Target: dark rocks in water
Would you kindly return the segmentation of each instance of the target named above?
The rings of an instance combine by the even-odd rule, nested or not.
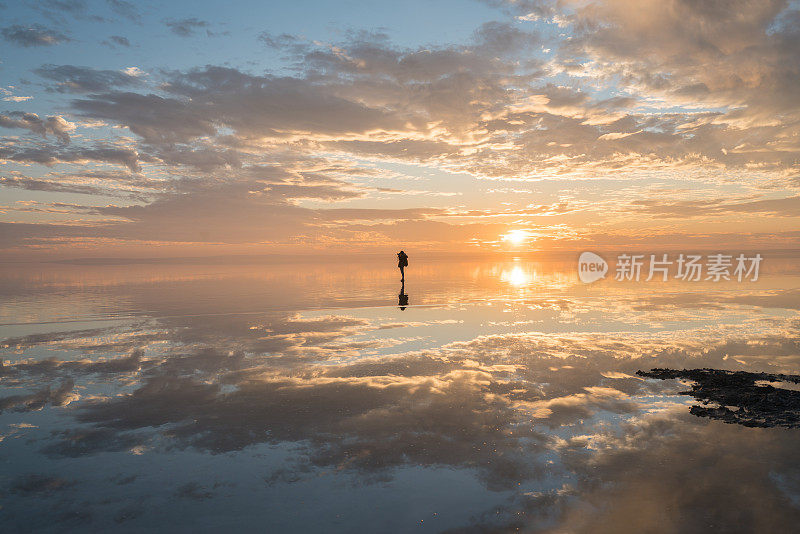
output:
[[[756,373],[703,368],[705,369],[680,370],[657,368],[648,371],[636,371],[639,376],[658,379],[685,379],[693,382],[692,389],[679,394],[691,396],[702,403],[691,407],[690,413],[697,416],[721,420],[727,423],[734,423],[749,427],[777,427],[796,428],[800,427],[800,391],[791,390],[757,382],[779,382],[800,384],[800,375]]]

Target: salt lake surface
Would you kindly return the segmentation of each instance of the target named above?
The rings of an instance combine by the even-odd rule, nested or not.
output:
[[[610,277],[590,285],[578,281],[575,258],[441,259],[412,253],[404,289],[409,305],[399,306],[400,279],[392,260],[315,261],[109,264],[7,264],[0,267],[0,528],[7,532],[121,531],[396,532],[622,532],[793,531],[800,522],[800,431],[792,425],[742,424],[692,410],[703,402],[685,394],[692,381],[637,376],[654,368],[730,370],[800,375],[800,262],[788,255],[766,254],[758,282],[619,282]],[[740,415],[747,407],[711,405]],[[772,384],[791,392],[792,383]]]

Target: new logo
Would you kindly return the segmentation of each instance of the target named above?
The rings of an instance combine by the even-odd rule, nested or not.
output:
[[[608,264],[602,257],[592,252],[587,251],[581,254],[578,261],[578,272],[580,280],[585,283],[591,283],[605,277],[608,270]]]

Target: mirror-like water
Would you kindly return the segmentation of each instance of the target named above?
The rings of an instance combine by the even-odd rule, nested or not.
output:
[[[690,381],[637,377],[637,370],[706,368],[789,375],[800,374],[800,279],[795,258],[768,258],[758,282],[616,282],[612,276],[588,286],[579,282],[573,260],[433,261],[417,255],[402,286],[392,263],[284,263],[236,265],[7,265],[0,267],[0,463],[1,513],[12,531],[112,529],[140,532],[166,523],[188,533],[237,527],[255,531],[377,531],[516,530],[567,532],[618,532],[794,529],[800,519],[800,435],[795,428],[754,427],[693,415]]]

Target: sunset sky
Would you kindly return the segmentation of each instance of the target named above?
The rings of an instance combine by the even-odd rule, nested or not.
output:
[[[4,259],[370,252],[394,250],[461,251],[715,248],[758,250],[797,248],[800,233],[800,4],[782,1],[611,0],[607,1],[441,0],[347,2],[152,2],[52,0],[0,3],[0,246]]]

